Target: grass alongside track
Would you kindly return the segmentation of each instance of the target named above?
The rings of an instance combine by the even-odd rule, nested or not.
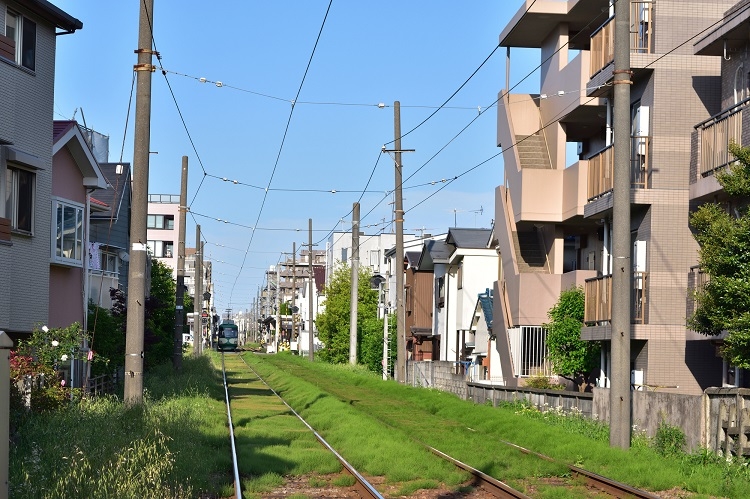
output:
[[[545,479],[560,475],[569,480],[564,467],[530,457],[499,443],[506,440],[635,486],[660,491],[676,487],[698,494],[690,497],[750,498],[750,480],[747,466],[730,465],[708,452],[675,458],[663,458],[650,449],[636,448],[626,451],[610,448],[605,440],[586,437],[510,409],[475,405],[447,393],[386,382],[362,369],[316,363],[290,355],[260,355],[245,353],[244,358],[320,433],[365,475],[383,477],[390,495],[408,495],[418,488],[459,487],[467,476],[433,456],[413,441],[418,439],[521,489],[532,490],[534,497],[559,497],[561,492]],[[91,498],[215,498],[232,496],[233,477],[222,383],[215,360],[219,357],[214,353],[199,359],[184,357],[182,373],[174,373],[170,364],[146,374],[143,405],[127,409],[118,398],[103,398],[72,405],[63,411],[29,416],[12,437],[10,471],[10,498],[86,497]],[[233,356],[228,356],[239,456],[245,498],[276,488],[287,475],[323,476],[341,469],[302,424]],[[565,497],[586,497],[565,491]]]
[[[281,392],[305,418],[310,408],[295,399],[298,382],[292,378],[305,379],[304,384],[313,385],[328,397],[334,397],[342,404],[357,409],[363,417],[391,425],[412,436],[514,486],[523,488],[525,477],[563,473],[560,469],[555,470],[503,445],[500,441],[505,440],[634,486],[658,492],[678,488],[706,497],[750,498],[750,482],[747,466],[727,463],[703,451],[691,456],[666,458],[647,448],[640,447],[626,451],[610,448],[607,442],[594,440],[519,414],[512,410],[475,405],[444,392],[404,386],[394,382],[385,382],[365,371],[347,366],[331,366],[288,355],[246,356],[255,368],[278,381]]]

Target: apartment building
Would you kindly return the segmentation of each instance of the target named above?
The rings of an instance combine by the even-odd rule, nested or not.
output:
[[[179,207],[180,196],[172,194],[149,194],[148,199],[147,224],[147,243],[152,256],[168,266],[172,269],[173,276],[176,280],[178,238],[178,231],[181,214]]]
[[[613,109],[614,9],[608,0],[525,0],[499,37],[501,46],[508,47],[508,65],[514,64],[512,47],[540,49],[539,94],[501,93],[498,105],[498,145],[503,148],[506,183],[496,188],[495,244],[502,258],[494,293],[493,324],[503,356],[522,359],[527,373],[550,373],[544,361],[544,337],[534,339],[562,290],[582,285],[586,293],[586,315],[582,338],[603,342],[599,386],[609,387],[610,368],[612,243]],[[707,387],[721,385],[722,363],[711,340],[686,330],[688,278],[697,256],[697,245],[689,230],[691,143],[694,126],[709,118],[719,106],[717,89],[722,57],[694,55],[692,40],[721,19],[734,1],[671,0],[649,1],[634,0],[630,2],[631,98],[631,193],[631,378],[634,388],[697,394]],[[514,365],[502,367],[506,384],[521,383],[524,373]],[[514,348],[509,332],[524,337]],[[516,351],[534,343],[537,351]]]
[[[750,39],[748,35],[750,28],[750,0],[744,0],[737,3],[725,12],[722,21],[698,38],[692,46],[696,55],[719,59],[721,64],[720,82],[712,86],[714,92],[711,99],[710,117],[695,124],[692,139],[689,185],[691,208],[707,202],[720,202],[730,211],[734,208],[733,201],[724,191],[714,175],[725,168],[735,159],[728,149],[728,145],[733,142],[744,147],[750,146],[750,113],[745,112],[750,101]],[[722,361],[722,386],[750,387],[750,379],[747,372]],[[694,265],[689,272],[689,288],[693,289],[705,283],[705,276],[698,267]],[[693,312],[693,303],[689,301],[689,312]],[[722,337],[714,338],[716,344],[720,344]]]
[[[4,200],[0,205],[0,273],[3,277],[0,289],[0,328],[13,338],[30,333],[35,327],[49,320],[49,279],[52,243],[52,168],[53,146],[53,104],[55,69],[55,48],[59,33],[72,33],[82,28],[82,22],[44,0],[28,1],[0,0],[0,199]]]

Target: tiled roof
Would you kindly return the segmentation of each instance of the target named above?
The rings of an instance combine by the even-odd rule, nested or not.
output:
[[[77,125],[77,122],[72,120],[54,120],[53,123],[53,143],[55,143],[63,136],[72,128]]]

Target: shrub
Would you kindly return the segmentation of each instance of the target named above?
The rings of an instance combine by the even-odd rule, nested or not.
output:
[[[564,390],[566,385],[552,382],[550,378],[542,375],[536,375],[528,378],[525,383],[525,386],[532,388],[539,389]]]
[[[664,456],[675,456],[683,453],[686,442],[686,436],[679,427],[671,425],[662,419],[659,425],[654,438],[654,447],[657,452]]]

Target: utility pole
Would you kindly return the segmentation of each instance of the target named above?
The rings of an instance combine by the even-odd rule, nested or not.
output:
[[[281,330],[281,306],[282,302],[281,285],[280,271],[279,269],[280,265],[277,265],[276,270],[276,293],[277,301],[276,320],[277,318],[276,326],[274,346],[274,353],[278,353],[279,338]]]
[[[615,6],[614,55],[614,163],[613,186],[613,249],[611,342],[612,370],[610,396],[610,446],[626,449],[630,447],[631,437],[631,392],[630,345],[631,339],[630,308],[630,288],[632,276],[630,221],[630,89],[632,73],[630,69],[630,2],[617,2]]]
[[[390,272],[386,272],[386,278],[383,284],[383,302],[384,324],[383,336],[384,340],[383,353],[383,381],[388,379],[389,341],[388,320],[388,306],[389,302],[388,297],[388,284],[390,276]]]
[[[201,229],[199,223],[196,226],[196,246],[194,267],[195,271],[194,278],[195,282],[194,303],[194,334],[194,345],[198,345],[194,350],[195,357],[202,355],[203,347],[203,332],[202,289],[202,260]]]
[[[402,196],[402,179],[400,102],[395,100],[394,104],[395,170],[395,205],[396,251],[395,255],[396,289],[397,337],[397,378],[400,383],[406,383],[406,353],[405,330],[404,283],[403,261],[404,257],[403,233],[404,214]]]
[[[188,170],[188,157],[183,155],[182,160],[180,201],[179,209],[180,217],[178,229],[178,246],[177,251],[178,255],[177,268],[175,322],[173,364],[174,369],[178,371],[182,369],[182,343],[184,320],[184,282],[185,250],[187,200]]]
[[[310,217],[309,222],[309,260],[308,264],[309,280],[308,305],[309,310],[308,325],[308,337],[309,359],[312,363],[314,359],[314,347],[313,308],[314,300],[313,296],[314,286],[313,251],[313,241],[312,220]]]
[[[351,277],[350,324],[350,345],[349,360],[351,365],[356,365],[357,361],[357,336],[358,300],[359,244],[360,204],[357,202],[353,203],[352,220],[352,254]]]
[[[146,232],[148,204],[150,134],[151,100],[151,74],[155,69],[152,64],[152,39],[151,26],[153,22],[153,0],[143,0],[140,4],[138,47],[136,51],[138,63],[134,67],[136,74],[136,103],[134,141],[131,221],[131,246],[128,279],[129,286],[127,300],[125,358],[124,400],[127,406],[141,405],[143,397],[143,383],[146,267],[148,263],[147,238]]]
[[[293,242],[292,263],[292,300],[290,312],[291,312],[291,324],[292,328],[289,340],[291,346],[291,341],[293,341],[297,332],[296,330],[295,317],[295,311],[294,311],[296,300],[296,242]]]

